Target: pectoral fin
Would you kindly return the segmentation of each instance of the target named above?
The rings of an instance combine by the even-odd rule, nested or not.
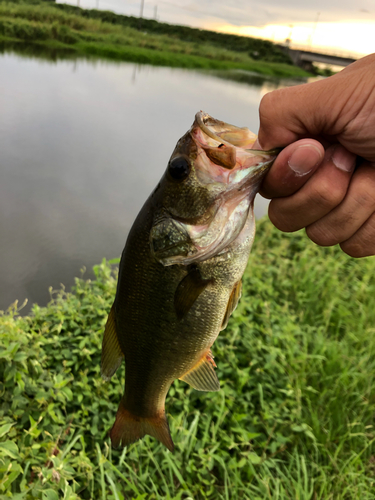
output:
[[[218,391],[220,388],[220,384],[214,369],[215,365],[211,351],[208,351],[199,361],[195,366],[181,377],[180,376],[180,380],[183,380],[196,390],[205,391]]]
[[[236,283],[234,287],[230,296],[225,314],[223,320],[221,330],[225,329],[228,323],[230,317],[233,312],[236,308],[240,299],[242,290],[242,282],[241,280],[237,283]]]
[[[105,328],[105,329],[102,347],[101,364],[101,375],[104,380],[109,380],[117,370],[125,356],[122,351],[118,340],[115,317],[115,309],[113,305],[109,314]]]
[[[176,290],[174,298],[174,304],[177,317],[180,320],[185,317],[199,296],[206,288],[212,280],[202,278],[198,268],[192,268],[179,284]]]

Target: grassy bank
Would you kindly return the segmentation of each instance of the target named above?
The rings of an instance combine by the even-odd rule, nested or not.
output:
[[[148,438],[121,451],[111,450],[108,436],[123,387],[123,369],[109,384],[101,380],[99,370],[102,331],[115,291],[115,268],[104,262],[95,268],[96,281],[77,280],[74,293],[57,292],[48,307],[34,307],[31,317],[20,318],[11,313],[0,317],[0,498],[25,499],[180,499],[365,500],[374,499],[375,473],[374,425],[375,403],[374,381],[375,367],[375,258],[355,260],[343,255],[338,248],[317,248],[302,233],[282,235],[265,220],[259,225],[257,238],[244,279],[243,297],[227,328],[214,344],[213,351],[222,388],[218,393],[201,393],[178,381],[173,384],[167,399],[167,410],[176,448],[173,456],[153,439]]]
[[[238,37],[184,27],[178,27],[150,20],[141,20],[108,12],[81,9],[76,7],[48,2],[4,2],[0,3],[0,42],[7,43],[24,42],[37,44],[52,48],[69,49],[79,55],[87,55],[110,59],[176,67],[211,69],[243,69],[268,75],[285,76],[307,76],[306,72],[288,63],[289,59],[275,46],[269,42],[243,37]]]

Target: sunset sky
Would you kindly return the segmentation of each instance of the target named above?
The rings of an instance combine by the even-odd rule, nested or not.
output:
[[[154,18],[156,13],[158,21],[186,25],[213,30],[264,38],[277,42],[283,41],[290,37],[293,44],[302,44],[316,48],[332,48],[338,51],[367,54],[375,51],[375,2],[370,0],[318,0],[313,2],[304,0],[239,0],[170,0],[144,0],[143,16],[147,18]],[[81,7],[106,9],[129,15],[140,16],[141,0],[67,0],[76,6],[78,1]]]

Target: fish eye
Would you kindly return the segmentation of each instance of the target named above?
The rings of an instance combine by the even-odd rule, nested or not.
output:
[[[176,157],[169,163],[168,170],[170,175],[174,180],[181,181],[187,178],[190,172],[190,164],[185,157]]]

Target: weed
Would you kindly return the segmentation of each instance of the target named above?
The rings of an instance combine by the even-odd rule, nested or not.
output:
[[[375,259],[353,260],[336,248],[318,248],[302,232],[282,235],[265,220],[260,223],[255,244],[244,279],[244,296],[225,329],[212,347],[222,388],[218,393],[200,393],[178,380],[173,384],[167,397],[167,410],[176,447],[173,455],[150,436],[122,450],[112,450],[108,436],[123,387],[123,369],[108,383],[100,378],[100,350],[104,325],[115,291],[117,270],[115,263],[104,261],[95,268],[96,280],[77,279],[73,292],[51,291],[52,300],[47,307],[34,306],[30,317],[18,317],[15,307],[0,317],[0,490],[1,498],[26,499],[207,499],[337,500],[374,499],[374,431],[375,317]]]

